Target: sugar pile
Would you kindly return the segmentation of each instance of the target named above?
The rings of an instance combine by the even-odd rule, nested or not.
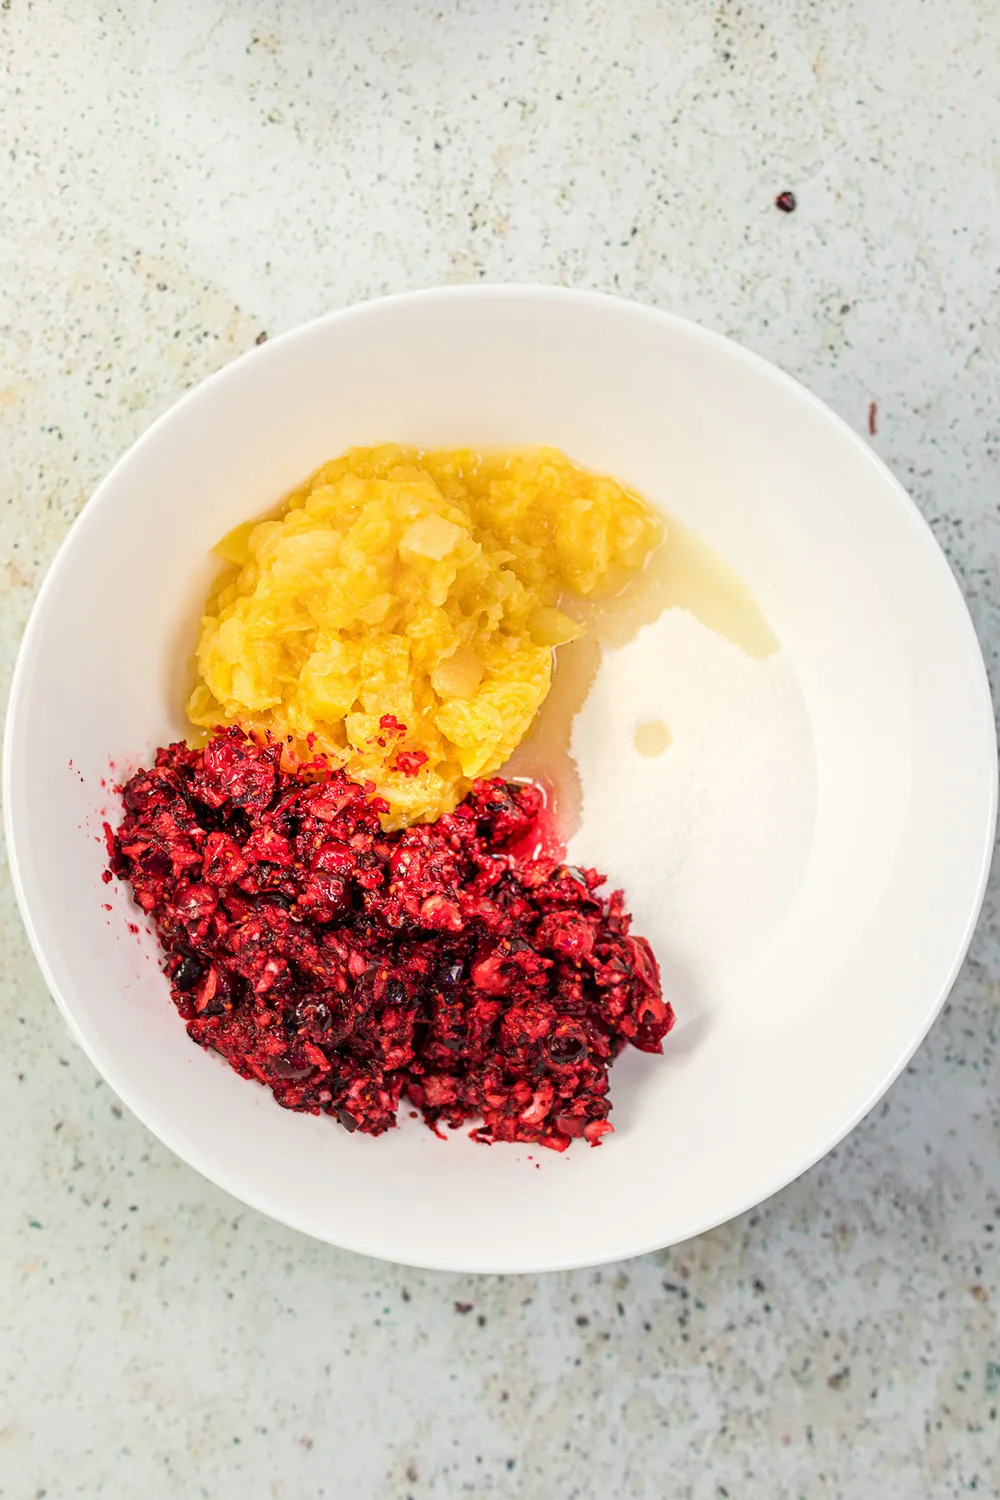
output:
[[[682,1005],[685,991],[704,996],[735,978],[775,933],[799,885],[809,853],[816,807],[816,772],[809,718],[798,681],[784,653],[754,660],[681,609],[670,609],[619,650],[606,652],[594,684],[574,723],[571,750],[579,768],[583,791],[583,825],[569,846],[570,859],[605,870],[611,882],[624,886],[637,930],[649,936]],[[660,756],[645,759],[634,746],[635,729],[650,720],[663,720],[673,742]]]

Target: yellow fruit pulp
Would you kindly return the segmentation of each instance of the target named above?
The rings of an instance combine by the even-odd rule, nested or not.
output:
[[[188,717],[204,729],[234,722],[322,752],[359,782],[372,782],[389,804],[388,828],[436,818],[457,806],[474,779],[497,772],[526,733],[550,686],[553,648],[583,633],[561,606],[616,593],[640,567],[663,533],[645,502],[612,479],[585,472],[552,447],[483,454],[469,450],[426,451],[388,445],[353,449],[322,467],[268,519],[243,524],[225,537],[216,550],[229,566],[216,583],[202,618]],[[380,723],[387,715],[405,727],[405,735]]]

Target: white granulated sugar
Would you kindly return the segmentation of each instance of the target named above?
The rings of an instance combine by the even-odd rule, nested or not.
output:
[[[797,679],[782,652],[763,660],[751,658],[681,609],[670,609],[621,650],[606,653],[594,684],[574,724],[571,747],[584,788],[582,826],[568,848],[571,860],[604,870],[611,884],[624,886],[637,931],[648,937],[659,957],[670,998],[695,1000],[732,981],[774,935],[799,885],[809,852],[816,806],[815,764],[809,720]],[[673,743],[657,758],[643,759],[632,742],[637,725],[657,718],[668,726]]]

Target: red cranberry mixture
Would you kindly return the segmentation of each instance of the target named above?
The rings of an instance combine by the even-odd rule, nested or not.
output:
[[[673,1019],[648,942],[631,934],[621,892],[602,898],[598,873],[511,851],[535,850],[543,797],[534,786],[482,781],[452,815],[395,834],[382,833],[379,815],[386,805],[319,760],[288,772],[279,745],[255,743],[236,728],[214,738],[204,750],[171,744],[122,788],[126,813],[111,842],[112,866],[157,926],[175,1002],[194,1041],[219,1053],[244,1077],[261,1080],[287,1109],[334,1114],[346,1128],[376,1135],[393,1126],[401,1099],[417,1107],[431,1126],[477,1121],[476,1140],[531,1142],[562,1151],[578,1136],[596,1145],[609,1130],[608,1067],[626,1043],[657,1054]]]

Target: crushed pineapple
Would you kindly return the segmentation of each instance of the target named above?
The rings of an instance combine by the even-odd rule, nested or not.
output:
[[[484,454],[467,450],[423,451],[389,445],[351,450],[323,467],[269,519],[236,527],[216,548],[229,567],[217,581],[203,615],[188,717],[203,729],[235,722],[321,751],[359,782],[371,781],[391,808],[384,820],[389,829],[436,818],[456,806],[475,778],[494,774],[521,741],[550,686],[553,648],[583,633],[561,604],[616,593],[641,566],[663,532],[645,502],[612,479],[587,473],[552,447]]]

